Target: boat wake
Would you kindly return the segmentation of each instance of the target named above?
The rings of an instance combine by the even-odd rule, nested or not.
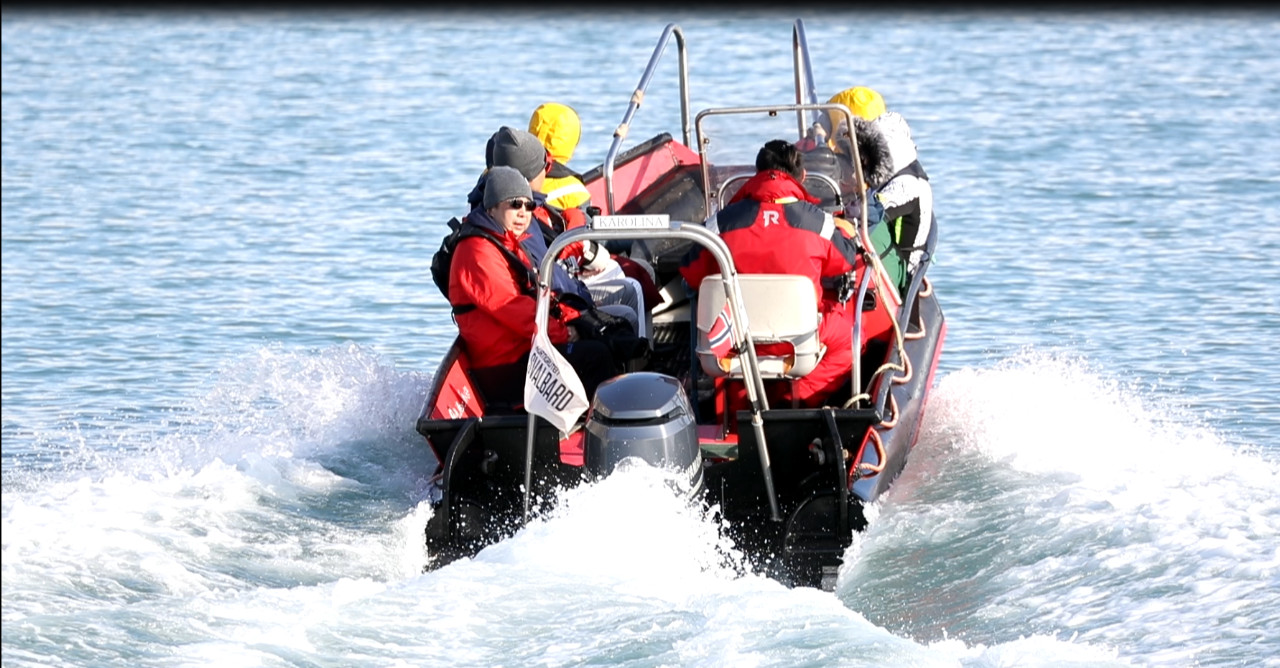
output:
[[[1280,467],[1255,453],[1230,447],[1220,435],[1179,407],[1154,405],[1141,390],[1099,373],[1083,360],[1029,350],[986,369],[967,368],[947,375],[935,390],[922,438],[880,515],[846,561],[838,596],[880,625],[923,642],[957,637],[970,644],[998,645],[1030,634],[1114,648],[1131,661],[1161,665],[1206,665],[1227,659],[1241,661],[1280,653],[1280,587],[1276,545],[1280,530],[1280,501],[1275,497]]]
[[[508,567],[527,567],[539,570],[555,571],[571,564],[571,576],[579,581],[615,578],[619,572],[644,577],[646,587],[673,585],[678,589],[688,578],[734,578],[747,568],[744,558],[729,539],[720,536],[708,512],[698,504],[685,501],[672,491],[680,475],[655,468],[637,460],[635,466],[628,466],[596,484],[589,484],[562,491],[554,508],[546,518],[535,520],[511,538],[481,551],[476,561]]]
[[[564,665],[592,660],[631,665],[923,665],[1216,664],[1280,654],[1276,545],[1280,524],[1276,464],[1226,446],[1213,430],[1144,403],[1142,393],[1108,380],[1080,362],[1031,353],[984,369],[962,369],[940,378],[917,449],[866,533],[854,537],[834,595],[753,575],[707,513],[674,497],[662,472],[641,465],[562,493],[552,512],[474,556],[424,574],[425,479],[436,463],[411,426],[430,379],[395,369],[356,345],[306,354],[266,349],[226,367],[213,389],[182,417],[188,427],[156,442],[125,443],[120,456],[99,468],[38,481],[6,479],[3,514],[5,664],[266,662],[383,665],[412,656],[415,663]],[[137,636],[166,651],[138,657]]]

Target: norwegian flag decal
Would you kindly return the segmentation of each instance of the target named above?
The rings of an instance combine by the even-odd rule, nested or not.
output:
[[[732,317],[727,302],[724,307],[713,323],[708,333],[708,341],[712,352],[719,358],[723,359],[729,354],[733,343],[731,335]]]

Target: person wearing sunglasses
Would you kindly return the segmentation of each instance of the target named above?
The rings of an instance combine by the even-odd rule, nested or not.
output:
[[[587,223],[582,210],[575,208],[562,210],[548,204],[546,195],[541,192],[551,163],[548,152],[537,137],[528,132],[503,126],[493,137],[491,156],[492,167],[507,166],[517,169],[529,182],[536,205],[529,235],[521,238],[521,243],[536,270],[546,255],[550,242],[563,231]],[[618,265],[631,280],[594,280],[580,270],[589,263],[587,245],[573,243],[552,266],[551,286],[556,295],[577,294],[589,306],[627,320],[638,333],[648,310],[645,304],[656,304],[660,299],[652,277],[637,265],[630,273]],[[652,289],[652,301],[645,301],[646,284]],[[583,217],[579,220],[564,215],[574,211]],[[482,182],[477,188],[482,197],[487,186]],[[601,260],[614,260],[607,252],[602,255]]]
[[[448,294],[458,328],[472,365],[472,377],[488,403],[520,404],[523,394],[523,382],[535,326],[536,280],[531,258],[521,244],[530,227],[535,204],[528,180],[514,167],[496,165],[487,174],[483,201],[464,218],[463,225],[478,229],[482,234],[466,235],[457,242],[449,269]],[[579,340],[576,329],[568,324],[579,317],[579,311],[564,304],[553,310],[547,326],[548,337],[577,372],[590,398],[598,384],[617,373],[609,347],[599,340]]]
[[[486,160],[490,171],[496,166],[506,166],[516,169],[529,183],[535,204],[534,218],[533,229],[529,235],[521,239],[522,245],[536,270],[547,250],[549,241],[559,233],[554,224],[548,223],[548,212],[544,211],[545,196],[539,190],[546,178],[547,162],[547,152],[538,139],[528,132],[503,126],[491,138],[491,145],[486,148]],[[590,302],[591,296],[586,286],[572,276],[562,267],[553,268],[551,283],[553,290],[560,294],[573,293]],[[485,172],[468,197],[469,205],[474,207],[486,194],[489,170]]]

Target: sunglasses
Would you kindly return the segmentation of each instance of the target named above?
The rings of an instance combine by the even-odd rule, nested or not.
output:
[[[537,205],[533,200],[518,198],[507,201],[511,209],[516,210],[522,208],[529,212],[533,212],[536,209]]]

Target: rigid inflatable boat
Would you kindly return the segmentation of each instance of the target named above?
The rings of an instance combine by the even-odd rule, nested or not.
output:
[[[945,336],[945,320],[926,273],[936,244],[936,230],[904,289],[890,283],[877,253],[862,251],[870,270],[841,287],[857,305],[886,299],[897,319],[890,336],[868,341],[845,384],[823,407],[806,408],[769,401],[771,387],[803,377],[825,353],[816,336],[814,288],[806,277],[738,274],[724,241],[703,225],[754,172],[754,153],[768,139],[810,136],[821,114],[853,115],[844,105],[816,103],[803,22],[793,25],[795,100],[757,106],[712,108],[691,114],[685,39],[678,25],[667,25],[634,92],[603,163],[583,176],[593,200],[602,210],[588,226],[565,231],[553,241],[538,273],[546,277],[560,251],[573,242],[591,239],[652,266],[662,303],[645,305],[649,353],[618,376],[601,384],[588,408],[569,423],[557,425],[523,405],[488,402],[472,381],[467,351],[459,338],[441,361],[416,426],[438,458],[432,514],[425,529],[430,568],[438,568],[509,536],[555,503],[557,492],[610,474],[621,462],[635,458],[675,472],[677,492],[717,510],[722,527],[757,570],[790,585],[833,588],[844,551],[867,524],[866,508],[884,494],[904,466],[916,440]],[[670,39],[678,45],[681,139],[665,132],[622,151],[628,130]],[[830,154],[808,161],[804,186],[829,210],[855,222],[862,249],[872,248],[857,149],[845,169],[833,169]],[[692,244],[700,244],[718,260],[721,270],[693,292],[682,282],[677,268]],[[708,324],[723,312],[730,316],[731,355],[722,358],[710,340]],[[529,364],[532,390],[554,392],[542,364]],[[545,281],[539,286],[538,323],[545,330],[551,293]],[[781,355],[757,354],[758,343],[789,344]],[[862,339],[860,317],[853,330],[855,347]]]

